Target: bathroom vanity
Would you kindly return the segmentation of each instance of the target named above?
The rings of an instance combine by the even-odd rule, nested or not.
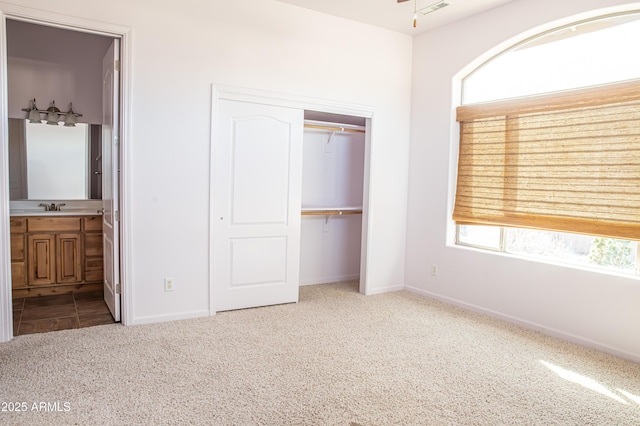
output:
[[[41,213],[25,212],[13,212],[10,219],[12,284],[13,298],[98,290],[102,288],[103,276],[102,216],[95,213],[67,211]]]

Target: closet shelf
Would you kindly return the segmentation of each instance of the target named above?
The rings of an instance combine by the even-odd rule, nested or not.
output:
[[[300,211],[302,215],[326,215],[324,216],[333,215],[341,215],[358,214],[362,214],[362,207],[329,207],[327,208],[304,208]]]
[[[347,132],[362,133],[366,133],[366,130],[364,126],[347,124],[329,123],[319,121],[309,120],[305,120],[304,125],[305,128],[333,131],[334,132]]]

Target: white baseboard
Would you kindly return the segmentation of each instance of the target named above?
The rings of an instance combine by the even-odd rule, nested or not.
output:
[[[371,295],[387,293],[391,292],[404,290],[405,288],[404,286],[400,285],[401,286],[396,286],[379,288],[373,289],[366,292],[366,295]]]
[[[627,352],[623,350],[569,333],[542,325],[526,320],[462,301],[414,287],[405,285],[404,290],[430,298],[471,311],[482,314],[508,322],[529,329],[573,343],[603,352],[640,364],[640,356]]]
[[[130,325],[139,325],[157,323],[179,320],[190,319],[210,316],[209,310],[202,310],[198,311],[185,312],[176,314],[164,315],[153,316],[139,317],[134,317]]]
[[[319,284],[332,283],[355,280],[359,279],[359,274],[353,274],[349,275],[345,275],[326,277],[316,278],[309,280],[301,280],[299,284],[301,286],[315,285]]]

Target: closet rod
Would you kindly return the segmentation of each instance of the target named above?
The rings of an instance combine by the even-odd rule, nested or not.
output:
[[[356,128],[344,127],[328,126],[324,125],[312,124],[305,123],[304,126],[305,128],[309,128],[325,130],[336,131],[346,132],[365,133],[365,130]]]
[[[362,214],[362,210],[358,209],[337,209],[333,210],[323,209],[316,210],[302,210],[300,215],[325,215],[323,216],[341,215]]]

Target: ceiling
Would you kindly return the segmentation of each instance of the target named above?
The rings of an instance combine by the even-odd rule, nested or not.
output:
[[[513,0],[451,0],[451,5],[426,15],[418,14],[417,28],[413,28],[413,17],[414,7],[420,9],[439,2],[435,0],[410,0],[399,4],[394,0],[277,0],[282,2],[344,18],[365,23],[408,34],[413,35],[453,22],[512,1]]]

